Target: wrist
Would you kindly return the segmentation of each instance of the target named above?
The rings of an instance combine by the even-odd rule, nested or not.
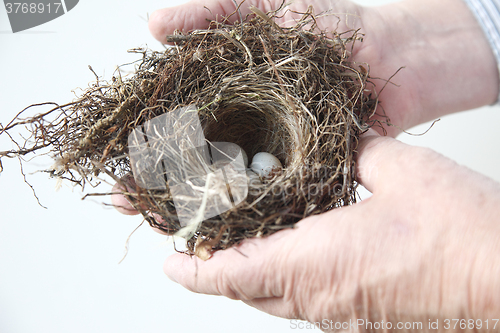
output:
[[[385,6],[363,9],[363,24],[366,45],[375,46],[379,58],[368,64],[372,67],[371,76],[387,79],[401,67],[406,67],[390,81],[401,86],[387,85],[380,96],[389,95],[391,100],[384,101],[382,105],[385,109],[395,107],[400,114],[390,116],[392,123],[403,129],[434,119],[447,114],[491,104],[498,100],[499,80],[497,63],[486,37],[475,17],[462,0],[408,0]],[[369,61],[373,47],[360,50],[356,55],[356,61]],[[377,79],[375,91],[380,93],[386,82]]]

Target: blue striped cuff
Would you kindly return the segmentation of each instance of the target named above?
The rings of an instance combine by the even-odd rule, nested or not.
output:
[[[500,77],[500,0],[463,0],[468,6],[476,17],[485,33],[495,57],[496,58]],[[496,104],[500,104],[500,92]]]

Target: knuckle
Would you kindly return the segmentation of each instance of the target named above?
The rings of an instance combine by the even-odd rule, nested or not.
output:
[[[221,272],[217,275],[216,284],[216,288],[219,294],[232,299],[241,299],[234,290],[233,286],[235,279],[235,274],[233,269],[226,267],[220,271]]]

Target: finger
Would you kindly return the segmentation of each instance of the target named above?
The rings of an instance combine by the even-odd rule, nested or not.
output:
[[[164,220],[162,216],[158,214],[149,212],[148,215],[152,216],[158,224],[168,228],[168,223]],[[153,230],[158,233],[164,235],[171,235],[173,232],[170,233],[157,227],[152,227]]]
[[[233,0],[213,0],[207,1],[193,0],[188,3],[173,7],[161,9],[154,12],[150,15],[148,24],[151,34],[162,43],[166,43],[165,37],[177,30],[186,32],[197,29],[204,29],[208,28],[209,20],[221,19],[222,16],[226,17],[236,12],[236,6]],[[240,8],[241,15],[244,19],[246,15],[252,13],[249,9],[251,2],[245,2]],[[234,15],[228,19],[232,24],[235,20],[239,20],[239,15]]]
[[[135,215],[139,214],[139,213],[122,193],[125,192],[130,192],[130,189],[121,184],[117,183],[112,187],[111,201],[113,206],[121,213],[127,215]],[[125,175],[124,180],[126,176]]]
[[[121,213],[125,215],[137,215],[141,213],[136,210],[133,206],[128,200],[125,195],[121,194],[121,193],[126,191],[123,186],[117,183],[113,186],[111,198],[112,205]],[[163,218],[158,214],[152,213],[148,214],[153,217],[159,224],[163,225],[167,225]],[[170,235],[170,233],[155,227],[151,227],[154,231],[163,235]]]
[[[392,138],[380,135],[371,128],[368,132],[363,135],[358,146],[357,153],[357,178],[360,183],[373,193],[396,182],[402,166],[401,162],[411,157],[412,147]]]
[[[246,300],[257,298],[264,298],[281,297],[283,293],[284,269],[279,268],[283,265],[283,257],[280,250],[281,239],[294,230],[284,230],[266,238],[260,239],[250,239],[235,247],[214,253],[213,257],[206,261],[180,254],[171,255],[165,262],[164,270],[168,277],[193,292],[225,296],[233,299]]]
[[[134,193],[136,185],[134,177],[130,174],[128,174],[122,177],[120,182],[115,184],[112,189],[111,200],[113,206],[121,213],[127,215],[136,215],[140,213],[132,204],[127,198],[124,193]],[[160,226],[161,225],[168,227],[168,223],[163,219],[161,215],[155,213],[149,212],[148,215],[152,216]],[[168,232],[155,227],[151,228],[157,232],[163,235],[171,235]],[[149,208],[144,205],[139,206],[145,210]]]

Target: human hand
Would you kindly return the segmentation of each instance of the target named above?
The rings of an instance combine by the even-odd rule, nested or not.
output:
[[[495,278],[500,272],[498,265],[500,228],[495,221],[500,201],[500,190],[496,183],[458,165],[431,151],[407,146],[390,138],[364,138],[358,159],[360,181],[374,194],[371,198],[353,206],[337,209],[322,215],[310,217],[297,224],[295,229],[281,231],[267,238],[247,240],[235,248],[217,252],[207,262],[177,254],[166,260],[165,273],[192,291],[222,295],[241,300],[266,312],[288,318],[300,318],[315,322],[327,319],[338,321],[361,318],[373,321],[420,321],[425,324],[431,319],[455,318],[491,318],[500,307],[497,295],[500,288]],[[394,124],[403,129],[448,113],[491,103],[497,98],[498,76],[494,60],[480,28],[468,10],[459,0],[445,0],[439,2],[409,1],[377,8],[363,8],[348,2],[337,2],[334,12],[357,13],[358,19],[347,28],[361,28],[366,35],[365,42],[354,47],[352,61],[370,63],[372,77],[389,78],[400,66],[407,66],[393,80],[402,87],[387,85],[380,97],[384,110]],[[157,12],[150,19],[150,30],[160,40],[175,29],[188,30],[206,27],[205,17],[213,18],[202,6],[211,8],[213,15],[233,13],[235,7],[232,1],[193,3]],[[337,17],[324,17],[318,23],[319,28],[332,30],[337,24]],[[326,9],[317,1],[313,3],[317,13]],[[400,129],[386,126],[390,135],[396,135]],[[385,82],[376,80],[376,91],[380,92]],[[296,3],[296,11],[306,11]],[[274,9],[259,7],[264,11]]]
[[[492,319],[500,310],[498,277],[500,273],[500,226],[497,221],[500,210],[500,186],[493,181],[453,162],[431,150],[409,146],[390,138],[371,135],[362,139],[358,157],[358,171],[361,183],[373,193],[372,197],[355,205],[336,209],[322,215],[309,217],[297,224],[295,228],[281,231],[266,238],[245,240],[240,246],[215,253],[211,259],[206,261],[180,254],[173,255],[166,260],[164,270],[170,278],[192,291],[237,299],[268,313],[281,317],[305,319],[311,322],[330,323],[362,320],[374,322],[422,322],[424,330],[430,321],[454,318]]]
[[[318,29],[341,32],[358,28],[365,34],[364,43],[355,43],[351,60],[359,64],[365,63],[370,66],[370,74],[375,84],[374,90],[379,96],[381,107],[377,113],[387,115],[394,126],[383,126],[390,136],[396,136],[400,131],[447,114],[491,104],[497,99],[499,88],[496,62],[488,43],[478,23],[464,3],[459,0],[408,0],[380,7],[361,7],[352,2],[340,0],[334,1],[318,0],[309,2],[294,1],[288,9],[304,13],[311,4],[316,14],[329,11],[332,15],[317,18]],[[177,29],[184,31],[207,28],[207,19],[230,15],[237,8],[232,0],[194,1],[180,6],[158,10],[149,17],[149,29],[159,41],[166,42],[165,36]],[[245,1],[240,9],[243,17],[251,13],[248,6],[253,5],[265,12],[278,8],[283,1],[253,1]],[[282,25],[288,25],[301,16],[290,11],[277,22]],[[405,67],[391,81],[400,87],[385,82],[401,67]],[[234,14],[231,19],[235,20],[240,17]],[[382,117],[376,117],[383,122],[387,120]]]

